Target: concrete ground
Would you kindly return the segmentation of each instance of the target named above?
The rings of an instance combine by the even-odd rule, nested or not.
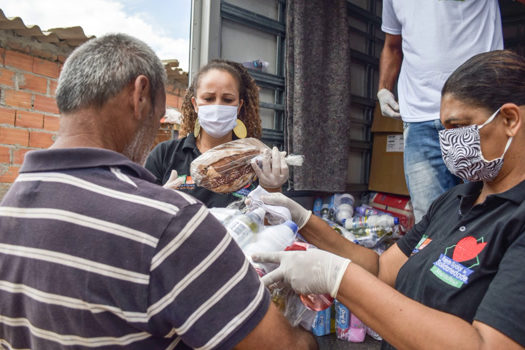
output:
[[[336,334],[325,335],[327,336],[316,337],[319,345],[319,350],[379,350],[381,346],[381,342],[375,340],[367,335],[365,341],[361,343],[352,343],[337,339]]]

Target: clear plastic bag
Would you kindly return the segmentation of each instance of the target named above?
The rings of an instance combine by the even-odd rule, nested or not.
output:
[[[245,138],[232,141],[219,145],[207,151],[193,161],[190,166],[190,173],[196,185],[204,187],[212,191],[220,193],[229,193],[234,192],[244,187],[253,181],[255,177],[255,173],[250,163],[253,158],[264,152],[268,147],[259,140],[252,138]]]
[[[193,180],[197,186],[201,186],[218,193],[229,193],[234,192],[244,187],[254,181],[256,175],[251,165],[252,159],[266,156],[271,153],[269,147],[259,140],[254,138],[245,138],[228,142],[215,147],[207,151],[193,161],[190,166],[190,172]],[[302,165],[304,157],[300,155],[290,155],[284,158],[287,164],[297,166]]]

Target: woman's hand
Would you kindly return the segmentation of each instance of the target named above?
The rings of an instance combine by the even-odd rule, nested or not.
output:
[[[262,161],[262,169],[254,159],[251,164],[259,180],[260,185],[267,190],[271,190],[280,189],[283,184],[288,180],[289,172],[288,166],[285,161],[286,152],[280,152],[277,147],[273,147],[272,151],[267,150],[264,154]]]
[[[261,200],[266,204],[284,207],[288,208],[292,217],[292,219],[298,226],[299,230],[303,228],[311,217],[312,213],[311,211],[304,208],[300,204],[280,193],[271,193],[266,195],[261,196]]]
[[[262,277],[262,281],[267,285],[282,281],[288,285],[297,292],[301,294],[323,294],[328,293],[335,298],[339,289],[341,282],[350,260],[322,250],[315,249],[304,251],[291,251],[253,254],[252,259],[257,262],[268,263],[277,263],[281,266]]]

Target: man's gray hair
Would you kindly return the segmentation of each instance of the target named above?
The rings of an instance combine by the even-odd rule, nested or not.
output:
[[[160,60],[149,46],[143,42],[128,35],[120,34],[110,34],[90,40],[75,49],[67,59],[60,75],[56,92],[56,99],[58,107],[61,113],[66,113],[89,107],[101,107],[111,98],[117,95],[128,84],[132,82],[140,75],[144,75],[149,79],[151,86],[151,96],[152,102],[159,93],[164,93],[164,87],[166,80],[166,71]]]

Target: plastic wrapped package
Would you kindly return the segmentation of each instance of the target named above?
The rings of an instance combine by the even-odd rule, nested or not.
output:
[[[272,300],[283,313],[292,326],[297,326],[299,325],[308,330],[311,329],[316,316],[316,312],[305,307],[297,294],[290,288],[285,287],[283,288],[276,287],[276,288],[271,289]]]
[[[245,138],[228,142],[217,146],[207,151],[193,161],[190,166],[190,171],[192,178],[197,186],[203,187],[218,193],[230,193],[239,190],[254,181],[256,175],[251,165],[252,159],[259,157],[265,157],[271,154],[269,147],[259,140],[254,138]],[[303,156],[293,156],[285,157],[285,161],[290,165],[302,165]]]

